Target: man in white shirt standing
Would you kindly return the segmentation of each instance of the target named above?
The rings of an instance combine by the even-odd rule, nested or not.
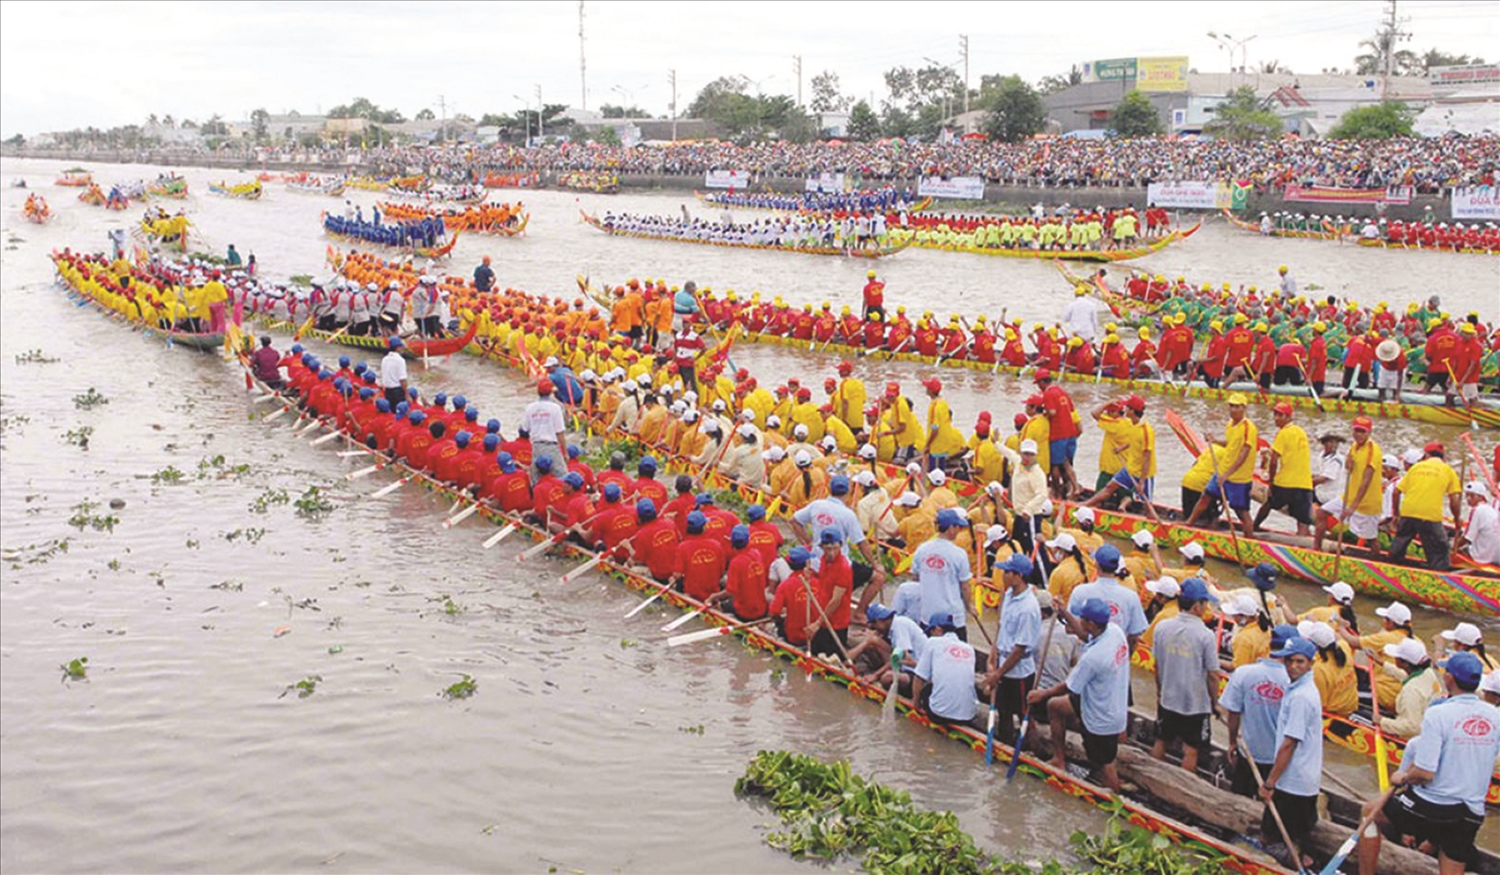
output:
[[[388,352],[382,359],[380,369],[380,386],[387,400],[393,408],[407,399],[408,385],[408,375],[405,361],[399,350],[405,343],[398,337],[390,337],[388,341]]]
[[[1320,436],[1321,453],[1312,460],[1313,485],[1315,498],[1319,507],[1343,494],[1345,458],[1340,449],[1343,436],[1330,432]]]
[[[542,475],[536,467],[536,461],[544,456],[552,458],[552,471],[566,471],[566,453],[567,449],[566,428],[562,407],[551,397],[555,387],[550,378],[542,377],[537,384],[538,399],[527,406],[522,415],[522,421],[527,427],[532,450],[532,466],[530,471],[533,484]]]
[[[1500,513],[1489,499],[1488,490],[1483,482],[1475,480],[1465,485],[1463,492],[1465,502],[1469,508],[1469,518],[1466,526],[1455,541],[1454,550],[1467,550],[1470,558],[1479,563],[1500,563]]]
[[[1087,287],[1081,285],[1075,288],[1075,297],[1065,308],[1063,314],[1063,324],[1069,336],[1078,337],[1091,344],[1098,334],[1097,306],[1093,297],[1089,295]]]

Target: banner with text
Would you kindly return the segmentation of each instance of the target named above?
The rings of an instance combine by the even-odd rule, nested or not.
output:
[[[1137,59],[1136,89],[1142,92],[1187,92],[1188,85],[1189,58],[1185,56],[1169,56],[1167,57],[1142,57]]]
[[[1284,195],[1285,201],[1336,204],[1371,204],[1384,203],[1394,205],[1407,205],[1411,203],[1414,190],[1409,186],[1398,186],[1381,189],[1351,189],[1315,186],[1287,185]]]
[[[841,173],[823,173],[819,175],[807,177],[805,181],[805,192],[842,192],[848,189],[845,174]]]
[[[712,189],[731,189],[742,190],[748,188],[750,181],[750,174],[744,171],[730,170],[710,170],[705,173],[705,187]]]
[[[1429,86],[1434,90],[1446,93],[1465,90],[1493,90],[1500,81],[1500,65],[1492,64],[1473,64],[1461,66],[1442,66],[1429,68],[1428,73]]]
[[[1454,188],[1451,197],[1451,219],[1469,219],[1495,221],[1500,221],[1500,187],[1492,186],[1480,186],[1467,188]]]
[[[1179,182],[1149,183],[1146,202],[1152,206],[1176,208],[1209,210],[1218,209],[1218,194],[1220,183],[1213,181],[1185,181]]]
[[[985,184],[982,177],[924,177],[919,181],[918,195],[922,197],[930,196],[934,197],[973,200],[983,200]]]

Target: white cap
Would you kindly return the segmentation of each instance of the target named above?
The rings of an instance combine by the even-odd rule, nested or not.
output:
[[[559,360],[554,356],[548,356],[544,362],[544,367],[550,368],[559,365]]]
[[[901,506],[908,507],[915,507],[921,504],[921,497],[914,492],[908,491],[898,496],[894,503]]]
[[[716,399],[711,406],[711,410],[717,413],[727,411],[727,406],[722,399]]]
[[[709,418],[704,420],[701,428],[705,433],[716,434],[720,432],[719,420],[713,418]]]
[[[985,487],[986,492],[992,495],[1001,496],[1005,495],[1005,490],[1002,484],[997,481],[989,481]]]
[[[968,520],[968,513],[967,509],[961,506],[950,508],[962,521],[967,522]]]
[[[877,479],[871,470],[862,470],[854,475],[852,479],[855,484],[865,487],[871,486],[877,484]]]
[[[696,403],[699,397],[697,392],[693,390],[685,391],[683,398],[690,404]]]
[[[1481,681],[1479,691],[1495,694],[1500,694],[1500,668],[1485,675]]]
[[[808,437],[809,433],[808,427],[804,424],[799,424],[794,427],[793,432],[794,437],[800,440]]]
[[[1153,593],[1168,598],[1177,598],[1180,594],[1180,585],[1174,577],[1166,576],[1159,579],[1147,581],[1145,585],[1146,589]]]
[[[1250,596],[1241,594],[1221,607],[1221,612],[1226,616],[1254,616],[1257,612],[1257,607],[1254,601]]]
[[[753,422],[755,415],[754,411],[747,409],[741,411],[738,415],[736,419],[747,422]]]
[[[1154,537],[1150,531],[1145,529],[1141,529],[1132,534],[1131,539],[1136,546],[1143,549],[1148,547],[1154,542]]]
[[[1055,539],[1044,542],[1046,546],[1053,549],[1068,551],[1076,549],[1076,541],[1071,534],[1065,532],[1060,534]]]
[[[1050,499],[1044,499],[1039,513],[1044,516],[1051,516],[1054,510],[1054,507]]]
[[[689,408],[683,413],[682,417],[683,421],[689,423],[696,422],[699,418],[699,412],[695,409]]]
[[[837,441],[832,435],[825,435],[823,439],[819,443],[820,447],[828,451],[836,450],[837,446]]]
[[[686,404],[679,400],[674,402],[669,406],[669,411],[672,415],[681,416],[684,414],[687,409]]]
[[[1190,541],[1179,548],[1179,552],[1186,558],[1192,560],[1204,559],[1205,555],[1204,548],[1197,541]]]
[[[1383,459],[1383,467],[1398,469],[1401,467],[1401,459],[1395,455],[1390,453],[1385,453]]]
[[[812,455],[805,450],[799,450],[794,457],[794,464],[798,467],[807,467],[811,465],[812,461]]]
[[[635,382],[631,381],[626,381],[622,388],[626,393],[633,394],[637,393],[639,388]]]
[[[1489,496],[1488,488],[1484,482],[1479,480],[1472,480],[1464,485],[1464,492],[1468,494],[1474,494],[1487,499]]]
[[[597,379],[597,375],[592,369],[586,369],[578,375],[582,381],[592,381]]]
[[[649,373],[643,373],[636,378],[636,382],[643,388],[648,388],[652,385],[652,380]]]
[[[1475,646],[1482,642],[1482,633],[1476,625],[1466,622],[1461,622],[1454,629],[1442,631],[1441,635],[1444,639],[1457,642],[1466,646]]]
[[[1390,606],[1376,609],[1375,614],[1397,625],[1403,625],[1411,622],[1412,616],[1410,609],[1400,602],[1392,602]]]
[[[1084,507],[1080,507],[1075,509],[1073,516],[1076,522],[1081,523],[1093,523],[1096,519],[1095,514],[1092,508]]]
[[[783,447],[777,445],[773,445],[766,451],[766,455],[769,460],[775,462],[783,461],[786,457],[786,453]]]
[[[1397,659],[1416,665],[1426,662],[1428,658],[1426,647],[1414,637],[1407,637],[1397,642],[1385,645],[1383,651],[1385,655]]]
[[[1004,540],[1008,538],[1008,532],[1004,526],[996,524],[987,528],[985,535],[985,543],[988,544]]]
[[[1416,464],[1422,460],[1423,456],[1422,451],[1415,448],[1410,448],[1403,453],[1402,460],[1408,466]]]
[[[1036,441],[1031,439],[1025,439],[1020,444],[1020,453],[1025,454],[1029,453],[1033,454],[1037,453],[1038,449]]]
[[[876,447],[872,444],[866,443],[859,447],[857,454],[862,459],[875,459],[878,455]]]
[[[1337,581],[1330,585],[1321,588],[1337,601],[1346,605],[1351,604],[1354,597],[1354,591],[1348,583],[1341,581]]]
[[[931,471],[927,475],[930,483],[935,486],[944,484],[946,480],[946,475],[940,468],[936,468]]]
[[[754,437],[757,433],[757,429],[752,425],[747,423],[740,426],[737,433],[742,437],[749,438]]]
[[[1333,627],[1321,621],[1307,620],[1298,623],[1297,628],[1300,636],[1310,641],[1319,648],[1330,646],[1335,642],[1336,636]]]
[[[782,425],[781,420],[775,413],[767,416],[767,428],[778,428]]]

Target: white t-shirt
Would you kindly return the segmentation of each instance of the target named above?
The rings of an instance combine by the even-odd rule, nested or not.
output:
[[[1469,542],[1469,556],[1477,562],[1486,563],[1500,563],[1500,513],[1493,504],[1486,503],[1475,506],[1472,510],[1466,530],[1466,537]]]
[[[1069,334],[1091,342],[1095,339],[1097,331],[1097,308],[1092,297],[1077,297],[1065,307],[1063,318],[1064,324]]]
[[[381,388],[400,388],[403,381],[409,379],[405,360],[397,351],[392,350],[381,361],[380,382]]]
[[[531,442],[539,441],[557,443],[559,435],[565,432],[566,426],[561,407],[551,400],[540,399],[529,404],[525,409],[522,417],[527,426]]]
[[[915,674],[932,685],[930,707],[934,713],[949,720],[966,721],[973,718],[977,709],[975,695],[975,661],[973,648],[961,640],[951,631],[939,637],[929,639],[915,670]]]
[[[1341,496],[1344,490],[1345,474],[1345,457],[1342,453],[1336,452],[1331,455],[1319,454],[1313,461],[1315,475],[1330,478],[1326,481],[1315,485],[1314,490],[1317,501],[1321,505]]]

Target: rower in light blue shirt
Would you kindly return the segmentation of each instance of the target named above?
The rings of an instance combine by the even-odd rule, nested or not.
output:
[[[1121,584],[1115,576],[1121,561],[1119,550],[1111,544],[1106,544],[1094,550],[1093,557],[1099,570],[1098,580],[1075,587],[1070,596],[1067,608],[1070,615],[1076,616],[1082,605],[1090,598],[1097,598],[1106,602],[1110,610],[1110,623],[1120,628],[1133,646],[1148,625],[1139,597],[1135,592]]]
[[[1310,640],[1298,637],[1290,640],[1279,650],[1272,651],[1271,656],[1283,660],[1290,682],[1277,719],[1277,748],[1272,768],[1261,789],[1261,796],[1268,804],[1261,825],[1262,840],[1268,844],[1278,842],[1284,825],[1286,837],[1299,849],[1306,847],[1306,840],[1318,819],[1317,800],[1320,791],[1322,763],[1322,704],[1311,670],[1316,648]],[[1299,868],[1311,866],[1312,860],[1304,854],[1297,864]],[[1272,806],[1280,813],[1280,826],[1272,815]]]
[[[1220,695],[1219,704],[1228,713],[1229,747],[1235,762],[1232,791],[1253,798],[1258,787],[1237,741],[1241,736],[1263,778],[1268,774],[1275,757],[1278,739],[1277,729],[1282,703],[1291,682],[1281,661],[1264,656],[1256,662],[1242,666],[1233,672]],[[1297,629],[1289,625],[1278,625],[1271,631],[1271,650],[1281,650],[1289,640],[1298,637]]]

